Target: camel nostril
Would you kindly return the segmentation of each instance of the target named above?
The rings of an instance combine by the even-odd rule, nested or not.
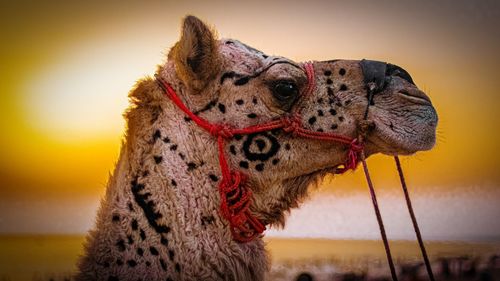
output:
[[[392,76],[396,76],[401,78],[414,85],[416,85],[415,84],[412,78],[408,72],[402,68],[396,65],[387,63],[385,75],[388,77]]]

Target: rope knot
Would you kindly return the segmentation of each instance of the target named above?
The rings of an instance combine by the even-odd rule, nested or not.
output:
[[[224,218],[229,222],[233,236],[238,242],[249,242],[265,230],[265,226],[261,222],[254,218],[249,209],[251,202],[252,193],[247,184],[245,175],[238,171],[231,171],[228,177],[224,177],[220,184],[219,189],[221,200],[221,211]]]
[[[354,139],[349,145],[349,149],[347,158],[345,162],[340,166],[342,167],[337,167],[335,171],[336,174],[342,174],[348,171],[349,170],[355,170],[359,162],[359,153],[364,150],[364,146],[358,139]]]
[[[364,145],[361,143],[360,143],[358,139],[353,139],[349,146],[349,150],[356,153],[356,154],[360,152],[364,149]]]
[[[209,132],[212,136],[218,137],[220,136],[226,139],[229,139],[233,137],[234,135],[231,128],[227,125],[223,124],[215,124],[210,127]]]
[[[293,135],[297,135],[296,134],[302,126],[301,121],[300,115],[296,114],[292,115],[283,117],[282,119],[283,125],[284,123],[283,131],[287,133],[292,133]]]
[[[359,154],[364,148],[363,144],[358,141],[358,139],[354,139],[350,144],[349,148],[348,157],[345,164],[344,164],[346,169],[348,170],[350,169],[354,170],[356,168],[359,161]]]

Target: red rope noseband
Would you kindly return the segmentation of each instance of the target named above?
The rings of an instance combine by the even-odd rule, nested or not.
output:
[[[213,124],[198,116],[188,109],[168,82],[156,74],[156,79],[165,93],[190,119],[217,139],[219,164],[221,169],[222,179],[218,187],[221,200],[220,210],[223,217],[229,222],[234,240],[241,242],[249,242],[258,236],[266,229],[264,224],[250,212],[249,208],[251,203],[252,194],[247,182],[247,176],[239,171],[230,170],[225,154],[225,139],[231,139],[235,135],[244,135],[280,129],[297,137],[326,141],[337,142],[348,146],[348,157],[342,167],[336,169],[335,173],[343,173],[351,169],[355,169],[358,163],[359,153],[363,150],[363,146],[357,139],[335,134],[314,131],[303,128],[299,112],[269,122],[244,128],[232,128],[224,124]],[[312,63],[305,63],[303,67],[307,77],[308,83],[303,95],[307,96],[311,95],[315,87],[314,67]]]

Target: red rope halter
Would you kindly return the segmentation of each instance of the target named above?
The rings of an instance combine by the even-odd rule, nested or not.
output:
[[[297,137],[327,141],[338,142],[349,147],[347,158],[342,167],[338,167],[334,172],[340,174],[355,168],[361,160],[367,181],[385,249],[393,281],[398,280],[378,204],[376,196],[365,159],[362,134],[357,139],[331,133],[319,132],[306,129],[302,126],[299,112],[265,123],[244,128],[233,128],[224,124],[214,124],[198,116],[188,109],[168,82],[163,79],[158,75],[155,76],[160,86],[168,97],[194,122],[213,136],[217,138],[218,155],[222,178],[218,188],[220,196],[220,209],[222,216],[229,222],[234,241],[243,242],[249,242],[261,234],[266,228],[264,224],[250,212],[249,208],[251,203],[252,194],[247,184],[246,175],[239,171],[230,170],[225,154],[225,139],[231,139],[236,135],[244,135],[280,129]],[[412,208],[399,160],[396,155],[395,160],[412,221],[430,279],[434,281],[432,271]],[[309,83],[303,95],[307,96],[314,92],[315,83],[314,68],[312,63],[305,63],[303,66]],[[364,120],[366,120],[369,106],[368,102]]]
[[[198,116],[186,107],[169,83],[164,80],[160,76],[156,75],[157,80],[167,96],[192,120],[198,125],[217,139],[219,163],[222,175],[222,179],[219,185],[219,192],[221,200],[220,210],[223,217],[229,222],[234,240],[241,242],[247,242],[252,240],[259,235],[266,229],[264,224],[250,212],[249,208],[251,203],[252,194],[247,184],[246,175],[239,171],[230,170],[225,154],[225,140],[233,138],[234,135],[245,135],[279,129],[298,137],[327,141],[339,142],[349,147],[348,156],[342,167],[337,169],[335,173],[343,173],[351,169],[355,169],[358,163],[358,153],[364,149],[357,139],[331,133],[319,132],[309,130],[302,127],[300,116],[298,112],[280,119],[257,125],[241,128],[233,128],[224,124],[214,124]],[[303,66],[308,79],[308,84],[304,93],[305,97],[313,92],[315,85],[314,68],[312,63],[305,63]]]

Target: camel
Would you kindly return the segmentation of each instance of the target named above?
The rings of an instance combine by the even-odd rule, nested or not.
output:
[[[234,39],[217,39],[213,29],[194,16],[186,16],[183,21],[180,39],[169,51],[166,61],[157,68],[156,77],[141,78],[129,94],[131,105],[125,114],[127,127],[119,158],[100,205],[94,227],[87,236],[83,255],[78,264],[77,280],[264,280],[269,266],[262,237],[265,226],[284,226],[287,212],[307,198],[309,187],[326,175],[345,165],[352,146],[344,143],[301,137],[297,125],[318,135],[336,135],[355,139],[366,108],[370,108],[368,115],[374,126],[364,140],[364,153],[368,156],[378,153],[406,155],[433,148],[438,117],[428,97],[419,90],[408,73],[396,65],[371,61],[341,60],[316,61],[304,64],[279,56],[270,56]],[[245,134],[232,134],[227,128],[243,128],[268,123],[274,120],[290,120],[287,126]],[[227,198],[220,193],[221,182],[234,183],[236,175],[244,177],[246,189],[238,189],[239,195],[229,194]],[[238,206],[246,195],[244,218],[227,215],[221,206]],[[224,154],[231,173],[229,180],[224,178],[220,154]],[[196,122],[198,117],[212,124],[224,124],[208,131]],[[379,87],[371,101],[367,100],[367,87],[375,85]],[[298,108],[300,112],[292,122],[288,116]],[[180,102],[193,116],[188,115],[180,107]]]

